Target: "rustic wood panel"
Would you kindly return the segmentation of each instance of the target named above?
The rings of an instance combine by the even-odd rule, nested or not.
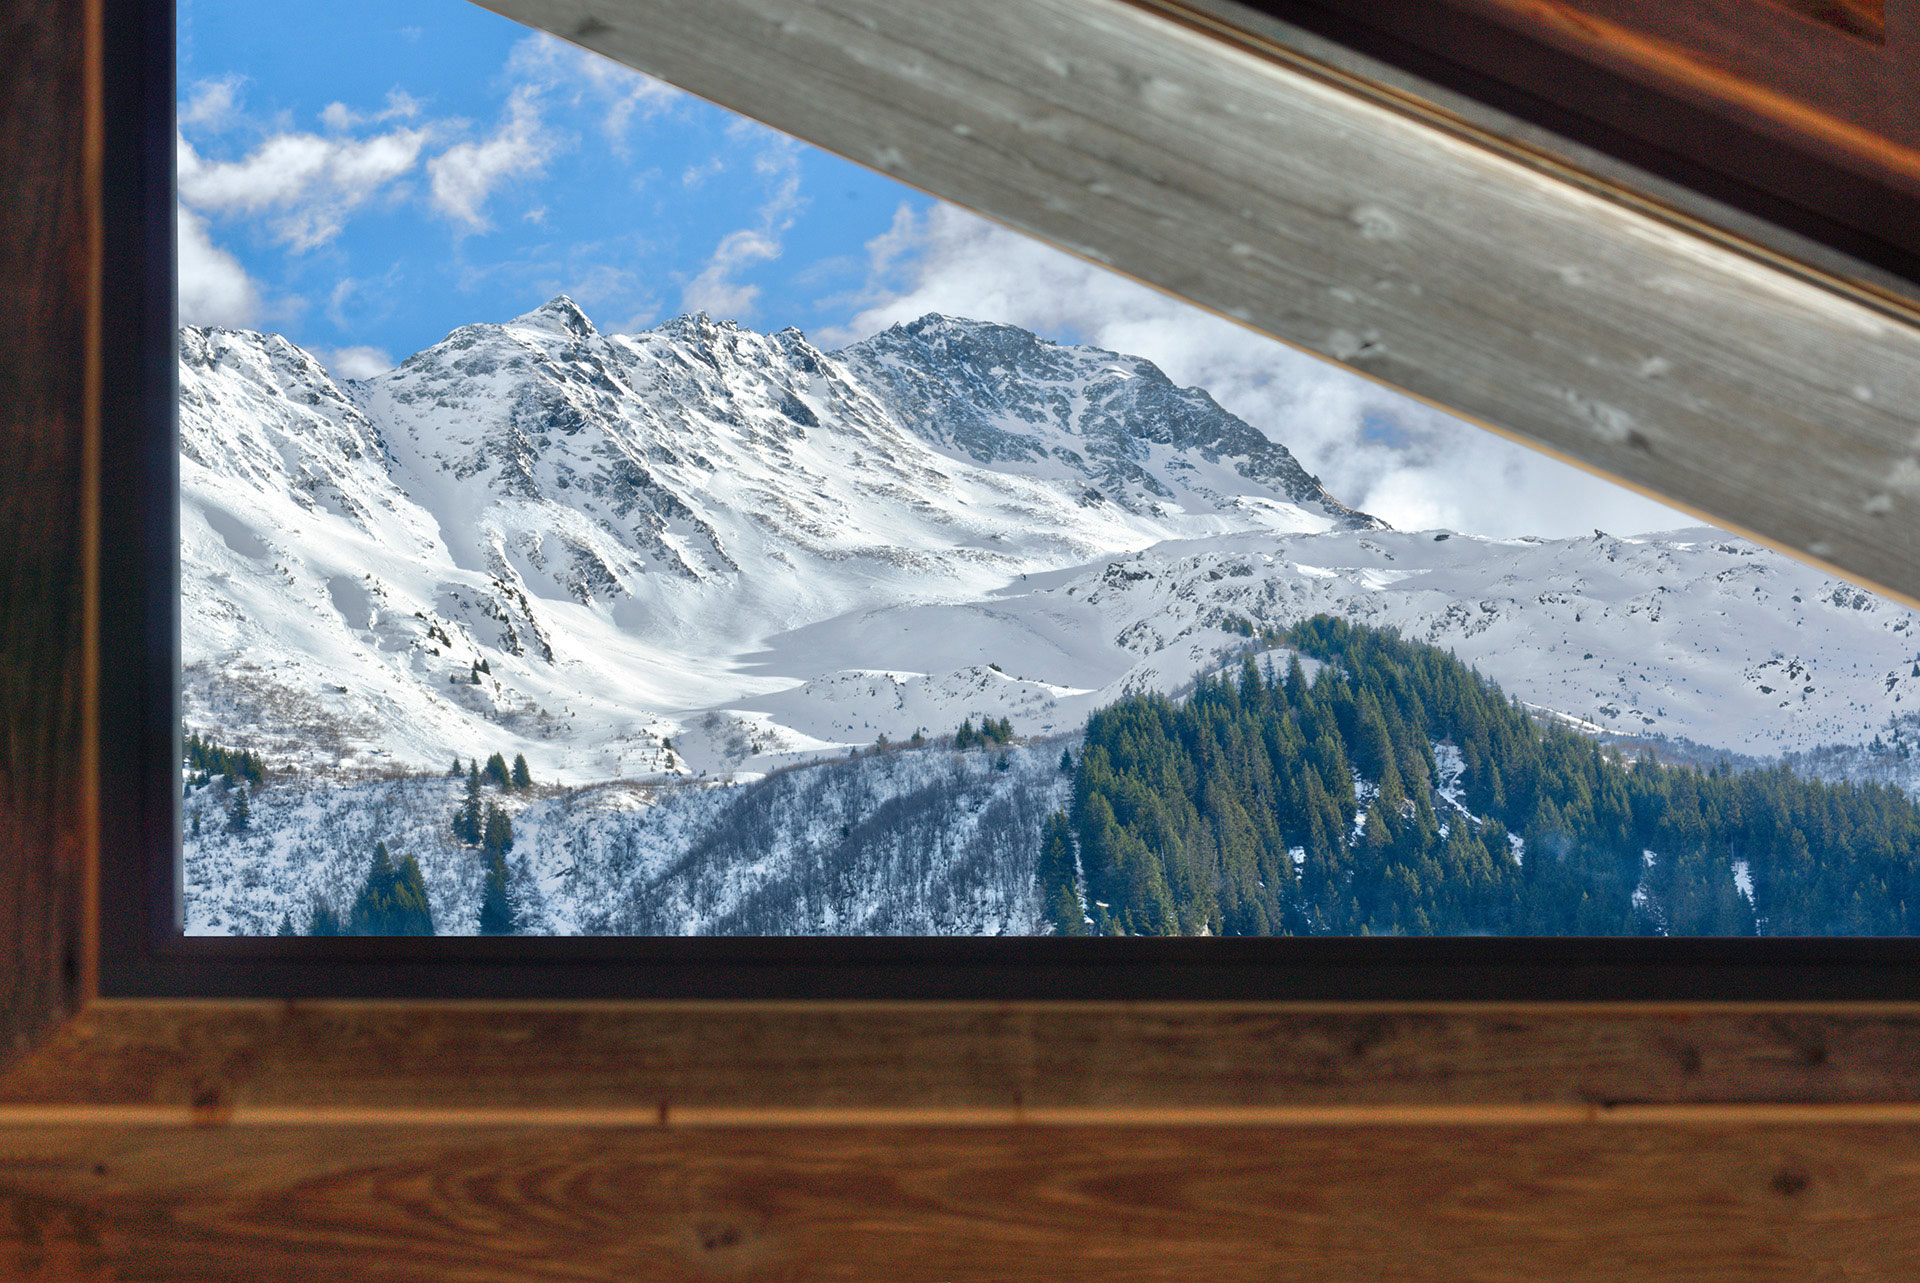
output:
[[[86,35],[82,5],[72,0],[10,0],[0,8],[0,254],[0,455],[7,459],[7,482],[0,489],[0,795],[0,1064],[9,1059],[71,1009],[80,978],[82,741],[83,577],[82,469],[88,397],[86,352],[94,246],[88,221],[84,76]]]
[[[0,1079],[0,1124],[87,1116],[244,1122],[404,1114],[430,1125],[522,1111],[548,1119],[716,1121],[947,1117],[953,1121],[1212,1119],[1226,1124],[1287,1118],[1414,1119],[1424,1109],[1501,1121],[1636,1116],[1632,1108],[1714,1106],[1703,1121],[1732,1120],[1723,1107],[1794,1104],[1852,1108],[1897,1107],[1920,1119],[1920,1010],[1462,1008],[1348,1010],[1220,1005],[651,1005],[212,1004],[99,1002]]]
[[[1832,23],[1762,0],[1455,0],[1464,10],[1489,15],[1537,39],[1621,71],[1657,89],[1697,98],[1788,140],[1811,143],[1856,166],[1910,189],[1920,185],[1920,76],[1904,49],[1863,40]],[[1834,18],[1863,24],[1871,15],[1836,4],[1825,10]]]
[[[1155,0],[1190,20],[1219,23],[1284,53],[1298,54],[1385,92],[1402,94],[1531,154],[1539,155],[1798,262],[1920,302],[1920,268],[1901,276],[1899,265],[1920,263],[1920,229],[1905,227],[1904,202],[1891,175],[1848,174],[1820,151],[1762,153],[1776,144],[1748,134],[1713,107],[1654,97],[1629,80],[1551,45],[1523,24],[1421,0]],[[1877,266],[1848,255],[1846,247],[1875,258]]]
[[[0,1278],[140,1280],[403,1279],[463,1280],[802,1279],[1159,1279],[1740,1280],[1907,1279],[1920,1253],[1920,1129],[1774,1128],[1733,1133],[1601,1128],[1221,1131],[1045,1128],[668,1131],[479,1129],[469,1132],[274,1128],[0,1130]]]
[[[719,0],[695,9],[661,0],[492,0],[487,7],[558,34],[1413,393],[1918,603],[1920,590],[1920,324],[1907,309],[1712,236],[1424,115],[1403,98],[1381,99],[1297,59],[1241,46],[1121,0],[956,0],[903,4],[871,0]]]

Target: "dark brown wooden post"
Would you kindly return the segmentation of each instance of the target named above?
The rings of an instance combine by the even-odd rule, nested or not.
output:
[[[74,1009],[89,967],[81,949],[84,920],[83,800],[86,765],[82,742],[85,521],[82,506],[85,453],[97,201],[88,181],[87,55],[92,5],[79,0],[7,0],[0,8],[0,453],[7,477],[0,487],[0,1016],[0,1063],[11,1059]]]

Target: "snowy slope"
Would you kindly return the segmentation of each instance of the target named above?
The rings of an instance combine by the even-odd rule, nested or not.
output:
[[[993,752],[942,749],[867,755],[776,775],[743,787],[622,783],[488,793],[511,817],[516,842],[509,856],[509,899],[523,934],[859,934],[950,935],[1036,934],[1043,929],[1035,869],[1044,817],[1066,805],[1071,779],[1057,768],[1062,744],[1050,743]],[[378,843],[419,860],[437,935],[475,934],[487,867],[483,855],[452,840],[448,819],[464,796],[460,780],[418,777],[353,781],[295,775],[254,793],[247,830],[227,830],[228,798],[219,783],[190,792],[186,801],[185,914],[189,934],[272,935],[287,917],[302,932],[319,902],[346,917]]]
[[[188,725],[310,767],[442,770],[452,754],[525,753],[541,780],[572,782],[751,773],[983,714],[1010,716],[1021,735],[1071,733],[1096,706],[1138,689],[1177,690],[1256,630],[1332,610],[1455,650],[1531,705],[1614,732],[1679,737],[1756,756],[1868,741],[1920,691],[1911,613],[1716,531],[1538,542],[1390,531],[1324,493],[1282,446],[1136,357],[1051,344],[1016,328],[931,316],[829,355],[792,330],[769,336],[693,315],[634,336],[603,335],[564,297],[504,325],[468,325],[378,379],[345,383],[278,336],[190,328],[182,332],[183,601]]]
[[[898,735],[916,723],[947,727],[971,710],[1002,707],[1024,735],[1071,731],[1095,708],[1142,690],[1177,691],[1224,652],[1245,645],[1246,626],[1282,628],[1323,611],[1394,629],[1460,655],[1531,706],[1595,729],[1628,736],[1676,738],[1761,758],[1831,743],[1865,743],[1892,719],[1920,707],[1920,636],[1912,612],[1717,531],[1698,529],[1632,539],[1492,540],[1442,532],[1336,532],[1288,537],[1245,535],[1164,544],[1069,573],[1020,582],[981,602],[887,608],[826,622],[774,641],[788,668],[866,666],[868,673],[839,672],[753,703],[816,738]]]
[[[183,568],[188,723],[318,765],[429,767],[481,746],[525,753],[544,777],[586,781],[687,769],[664,741],[682,730],[702,745],[706,711],[793,685],[755,657],[769,637],[875,605],[975,601],[1011,581],[1176,538],[1249,530],[1299,531],[1373,522],[1335,503],[1278,447],[1198,393],[1180,393],[1146,362],[1130,362],[1130,380],[1159,390],[1139,408],[1142,441],[1160,431],[1153,404],[1174,406],[1181,435],[1143,447],[1160,473],[1121,470],[1109,500],[1095,491],[1129,447],[1108,382],[1114,355],[1039,345],[1059,357],[1049,387],[1086,383],[1080,416],[1049,433],[1097,437],[1079,465],[1026,457],[974,460],[920,435],[887,389],[790,331],[767,337],[703,316],[681,317],[643,335],[605,336],[566,298],[506,324],[467,326],[378,379],[344,384],[280,337],[188,328],[182,335]],[[787,754],[832,747],[751,717],[728,716],[716,743],[747,729]],[[1142,484],[1181,496],[1179,502],[1140,502]],[[971,378],[959,366],[921,379]]]

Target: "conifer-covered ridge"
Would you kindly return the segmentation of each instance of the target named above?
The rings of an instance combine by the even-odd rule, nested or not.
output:
[[[1283,639],[1295,652],[1282,666],[1246,658],[1235,673],[1204,679],[1184,701],[1151,694],[1113,704],[1090,718],[1067,813],[1049,824],[1041,858],[1042,898],[1056,930],[1134,934],[1911,935],[1920,894],[1920,807],[1896,788],[1803,780],[1783,766],[1743,771],[1662,764],[1646,753],[1633,760],[1581,733],[1536,716],[1453,656],[1388,632],[1321,615],[1292,628]]]

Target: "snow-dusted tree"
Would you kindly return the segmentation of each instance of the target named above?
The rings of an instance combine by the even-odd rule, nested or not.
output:
[[[479,915],[479,932],[484,935],[497,935],[512,934],[515,928],[514,917],[507,895],[507,872],[503,857],[497,853],[491,857]]]
[[[452,825],[455,836],[468,846],[480,843],[483,833],[483,822],[480,777],[477,758],[470,762],[465,800],[461,808],[454,814]]]
[[[376,843],[367,878],[349,913],[346,932],[355,935],[433,935],[434,928],[421,874],[416,860],[409,855],[396,868],[384,843]]]
[[[512,768],[511,779],[513,787],[517,789],[530,787],[532,782],[528,765],[523,754],[516,754]],[[668,747],[670,752],[670,743]]]
[[[486,810],[483,834],[483,846],[489,855],[502,855],[511,851],[514,841],[510,819],[506,812],[497,806],[489,805]]]

